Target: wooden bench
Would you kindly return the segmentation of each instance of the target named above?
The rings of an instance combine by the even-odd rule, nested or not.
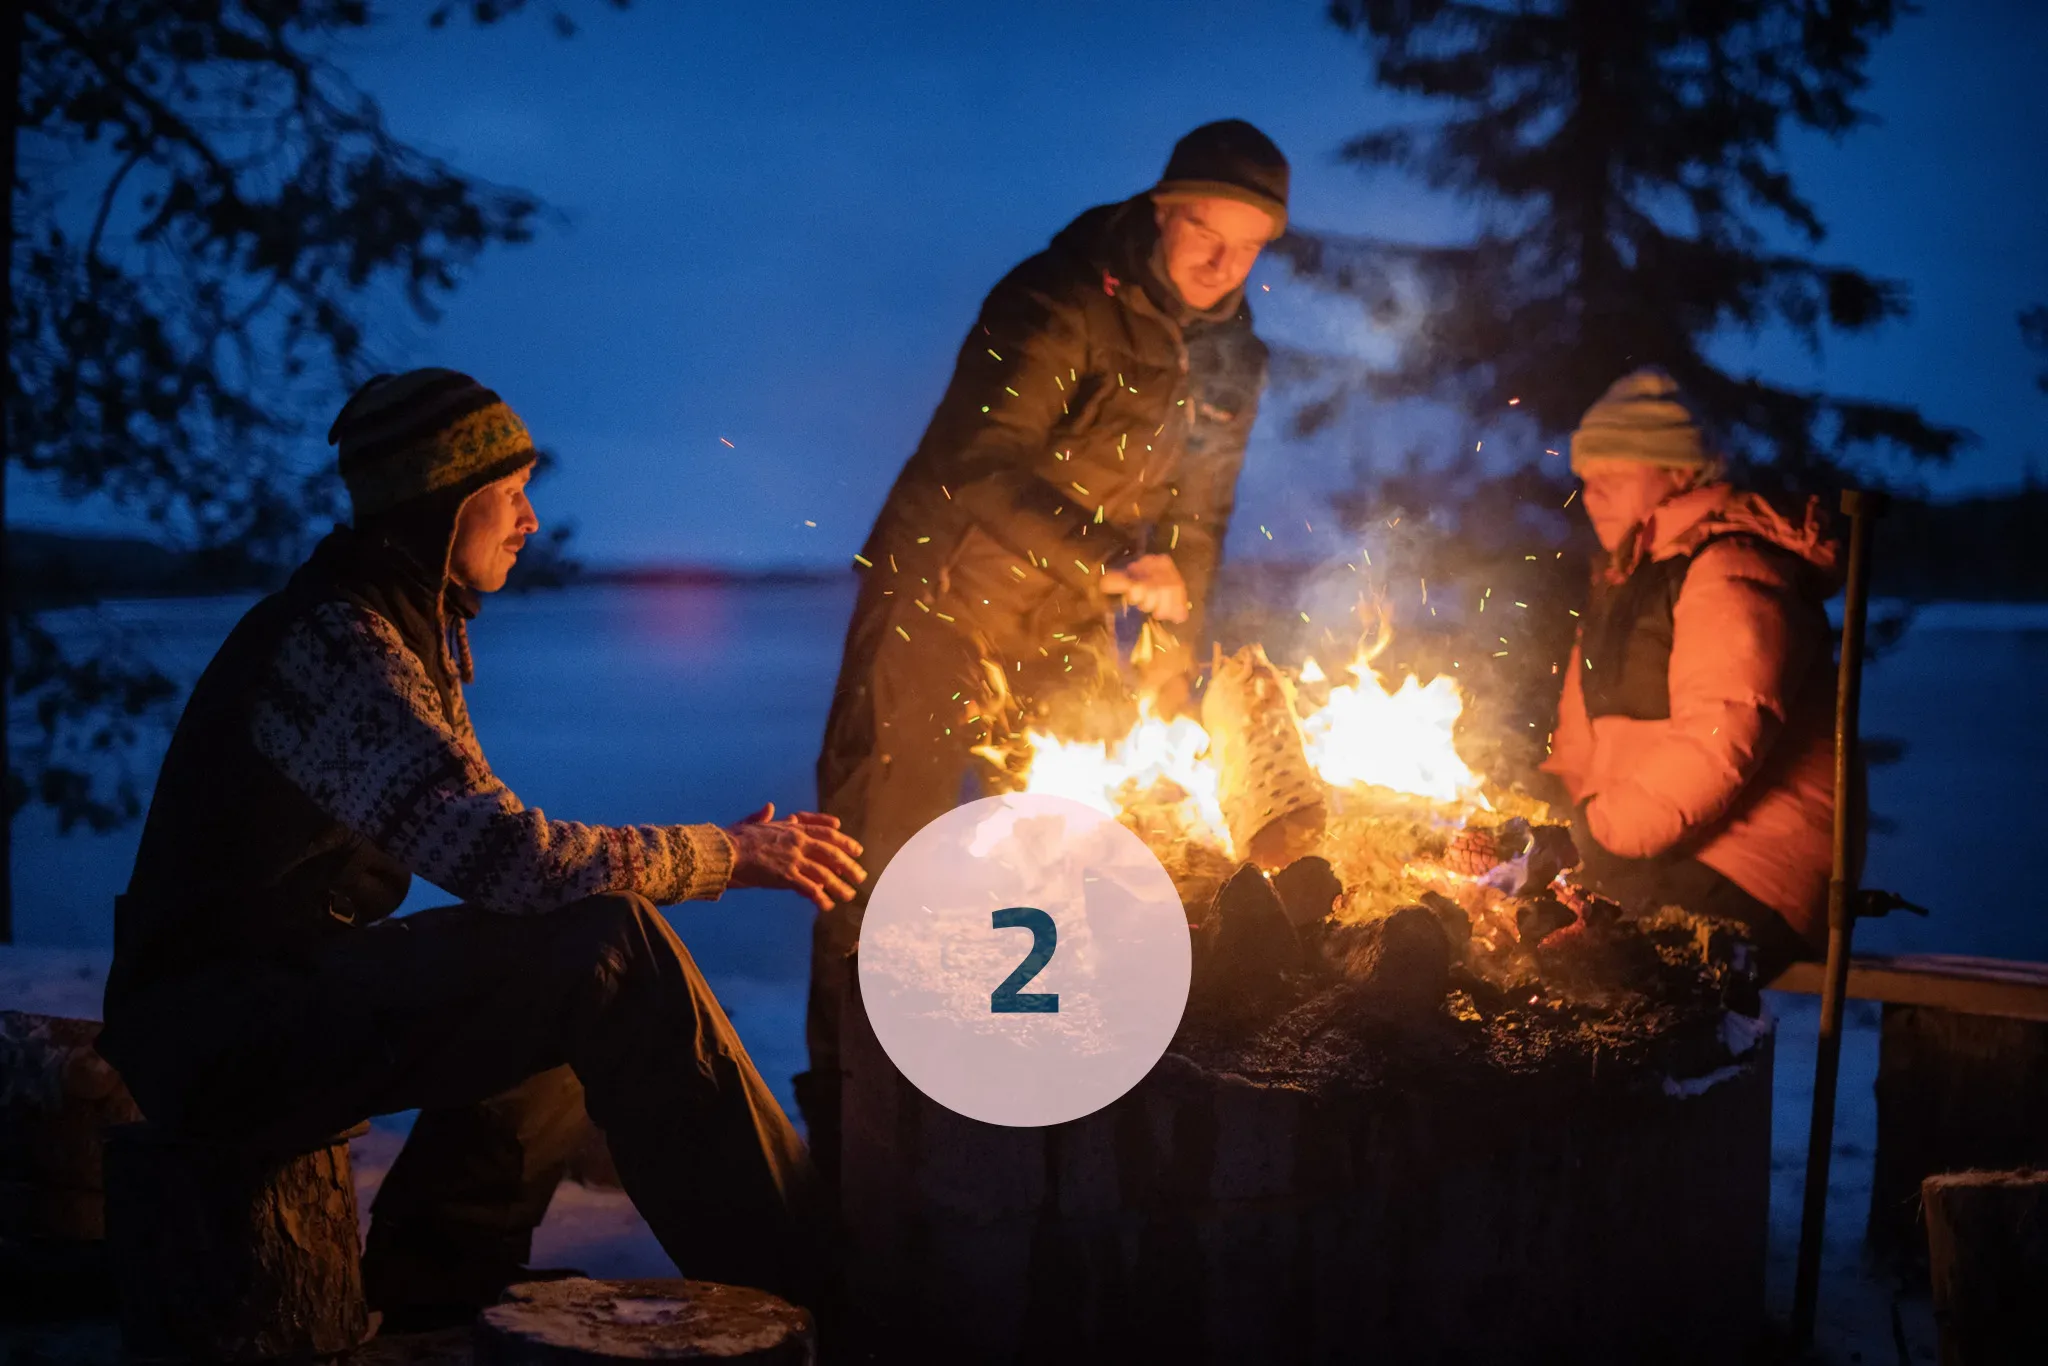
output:
[[[2048,964],[1956,955],[1925,954],[1921,955],[1857,955],[1852,958],[1848,986],[1848,997],[1898,1005],[1927,1007],[1961,1013],[2048,1022]],[[1772,990],[1819,995],[1825,967],[1819,962],[1799,962],[1768,985]]]
[[[1921,1183],[1930,1176],[1960,1171],[2048,1167],[2048,964],[1954,955],[1857,955],[1852,959],[1847,995],[1883,1003],[1876,1096],[1878,1124],[1866,1242],[1880,1256],[1916,1263],[1926,1255]],[[1799,963],[1770,984],[1774,990],[1819,994],[1824,971],[1820,963]]]

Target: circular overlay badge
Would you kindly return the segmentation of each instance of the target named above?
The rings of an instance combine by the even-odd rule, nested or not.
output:
[[[1087,1115],[1120,1097],[1154,1067],[1180,1023],[1189,990],[1191,954],[1185,913],[1171,879],[1149,848],[1113,818],[1073,800],[1041,794],[1008,794],[959,806],[925,826],[891,860],[874,888],[862,928],[858,969],[865,1009],[876,1036],[898,1069],[928,1097],[969,1118],[1010,1126],[1047,1126]]]

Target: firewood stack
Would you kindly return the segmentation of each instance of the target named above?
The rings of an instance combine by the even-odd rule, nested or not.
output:
[[[1202,710],[1202,723],[1210,737],[1210,753],[1219,775],[1219,799],[1238,855],[1272,872],[1318,850],[1328,821],[1323,784],[1307,760],[1291,680],[1270,662],[1261,646],[1252,644],[1227,657],[1217,651]]]

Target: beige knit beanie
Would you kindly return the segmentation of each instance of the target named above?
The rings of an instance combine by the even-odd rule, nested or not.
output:
[[[1583,475],[1584,462],[1591,460],[1631,460],[1666,468],[1698,470],[1707,478],[1717,477],[1725,464],[1704,431],[1696,412],[1667,371],[1647,366],[1619,379],[1588,409],[1571,439],[1570,455],[1573,472]]]

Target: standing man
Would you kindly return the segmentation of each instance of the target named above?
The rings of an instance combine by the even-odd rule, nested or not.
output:
[[[162,765],[129,888],[118,901],[101,1052],[119,1068],[151,1122],[182,1133],[229,1136],[259,1152],[319,1142],[373,1114],[422,1111],[376,1199],[364,1262],[365,1288],[390,1327],[466,1321],[523,1273],[532,1237],[588,1115],[604,1130],[627,1192],[684,1275],[764,1287],[810,1303],[822,1287],[825,1223],[805,1150],[658,904],[717,898],[729,887],[789,887],[826,910],[851,896],[860,848],[823,815],[774,818],[772,805],[737,823],[595,826],[554,819],[522,802],[491,770],[468,718],[462,688],[473,677],[464,623],[505,580],[538,520],[524,490],[536,456],[525,425],[496,394],[463,374],[434,368],[370,380],[343,408],[330,433],[355,512],[278,591],[243,617],[194,688]],[[415,874],[466,904],[392,919]]]
[[[1149,617],[1141,684],[1167,713],[1188,705],[1213,577],[1233,506],[1235,485],[1266,374],[1267,349],[1255,336],[1242,287],[1262,248],[1285,228],[1290,168],[1275,144],[1249,123],[1231,119],[1198,127],[1176,144],[1160,182],[1138,197],[1087,211],[994,287],[962,346],[948,390],[884,505],[861,556],[866,566],[818,763],[819,803],[865,846],[867,866],[877,872],[916,831],[969,795],[974,746],[998,742],[1025,717],[1057,708],[1069,732],[1102,722],[1104,694],[1122,695],[1112,617],[1118,600]],[[814,1150],[828,1177],[836,1174],[844,959],[856,942],[864,898],[816,922],[807,1031],[812,1070],[796,1079]]]

